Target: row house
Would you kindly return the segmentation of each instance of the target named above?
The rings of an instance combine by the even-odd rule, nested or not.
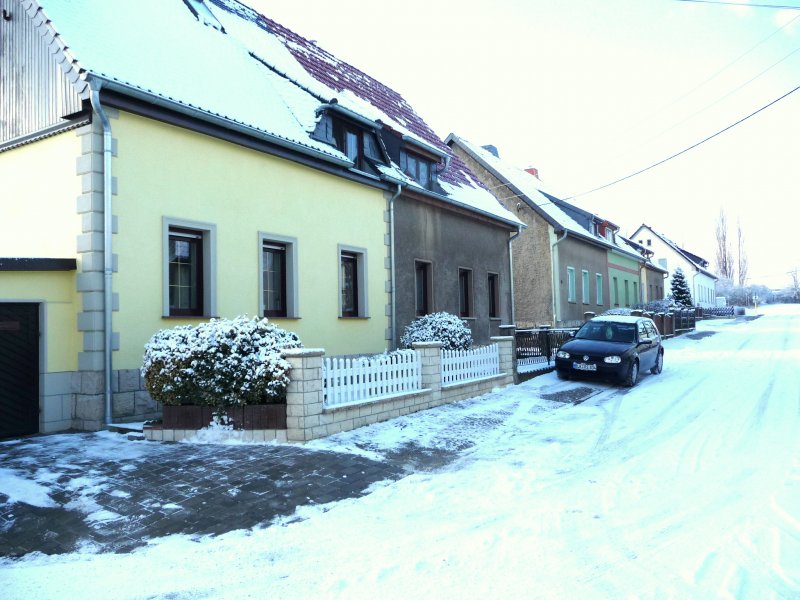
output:
[[[516,213],[527,226],[512,242],[513,254],[515,321],[519,327],[558,326],[571,326],[581,322],[586,312],[601,313],[610,309],[631,307],[649,300],[663,298],[665,272],[619,234],[619,227],[614,223],[560,199],[541,182],[535,169],[521,170],[500,159],[498,152],[493,146],[478,146],[452,133],[446,141],[507,209]]]
[[[0,437],[75,428],[94,431],[113,421],[157,417],[159,410],[143,389],[139,373],[144,345],[158,329],[243,314],[264,316],[299,335],[306,346],[325,348],[328,354],[372,353],[395,347],[405,325],[418,315],[443,310],[464,316],[479,344],[513,321],[509,239],[525,226],[515,213],[504,208],[398,93],[311,42],[235,0],[140,0],[129,4],[102,0],[0,0],[0,177],[2,184],[0,231]]]

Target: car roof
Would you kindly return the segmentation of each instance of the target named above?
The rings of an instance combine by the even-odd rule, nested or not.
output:
[[[640,321],[652,321],[649,318],[640,316],[609,315],[605,316],[601,316],[595,317],[590,320],[592,322],[605,322],[628,323],[636,323]]]

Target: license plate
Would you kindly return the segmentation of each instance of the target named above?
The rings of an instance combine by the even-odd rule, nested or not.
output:
[[[573,362],[573,368],[577,370],[588,371],[596,371],[598,365],[590,363],[583,363]]]

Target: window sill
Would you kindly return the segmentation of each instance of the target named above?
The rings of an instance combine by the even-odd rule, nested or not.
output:
[[[460,319],[468,321],[477,321],[477,318],[474,316],[459,316]]]
[[[265,318],[271,321],[274,320],[292,321],[296,321],[301,319],[301,317],[297,316],[264,316],[261,318]]]
[[[490,321],[494,321],[501,322],[502,320],[502,318],[496,317],[490,317],[489,319]]]
[[[221,318],[219,316],[203,315],[162,315],[161,319],[176,320],[195,320],[200,319],[204,320],[217,319]]]
[[[338,319],[343,320],[367,320],[371,317],[367,316],[339,316]]]

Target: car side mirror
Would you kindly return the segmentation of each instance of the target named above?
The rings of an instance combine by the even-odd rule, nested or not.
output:
[[[570,333],[569,331],[569,336],[570,338],[574,338],[576,334],[576,332],[575,331],[571,331]]]

